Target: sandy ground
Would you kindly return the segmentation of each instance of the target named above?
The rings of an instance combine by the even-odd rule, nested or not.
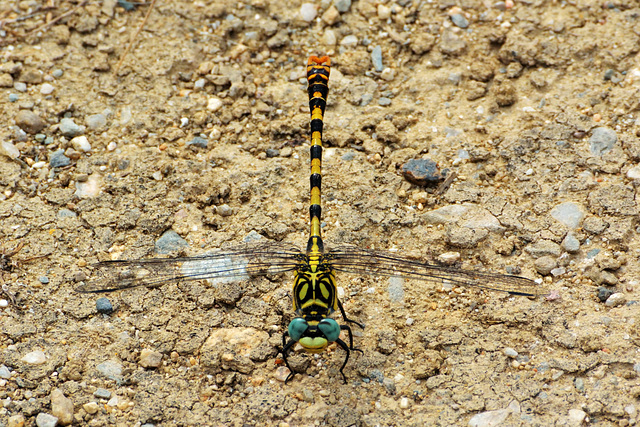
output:
[[[0,240],[2,244],[0,311],[0,426],[63,424],[86,425],[275,425],[279,426],[566,425],[636,425],[640,392],[638,224],[640,69],[640,7],[632,1],[474,1],[322,2],[304,7],[298,2],[159,1],[119,71],[115,67],[149,7],[127,9],[113,1],[28,1],[0,3],[1,36],[0,85]],[[519,274],[538,281],[551,297],[528,298],[407,281],[399,284],[376,278],[340,276],[339,287],[347,313],[368,326],[354,338],[364,354],[352,354],[343,385],[338,372],[344,353],[337,347],[317,356],[293,353],[291,363],[300,373],[286,385],[278,353],[284,326],[291,318],[290,277],[283,275],[216,287],[198,281],[105,294],[115,310],[110,315],[97,313],[96,295],[75,293],[73,288],[92,279],[92,264],[104,259],[156,257],[161,235],[183,245],[175,254],[195,255],[258,235],[304,247],[308,233],[308,111],[304,67],[309,54],[330,54],[333,64],[325,129],[323,228],[327,245],[346,243],[429,259],[457,251],[461,267]],[[444,193],[409,183],[401,169],[410,159],[429,159],[458,176]]]

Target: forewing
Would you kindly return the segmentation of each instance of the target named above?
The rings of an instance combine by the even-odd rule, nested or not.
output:
[[[303,254],[297,249],[286,244],[274,243],[250,243],[231,247],[191,257],[104,261],[96,264],[92,280],[75,289],[79,292],[105,292],[142,286],[149,287],[157,287],[167,283],[195,280],[214,280],[223,281],[244,280],[250,277],[276,274],[294,270]]]
[[[393,277],[439,283],[449,283],[455,286],[465,286],[505,292],[514,295],[534,296],[543,294],[542,290],[534,281],[520,276],[506,275],[469,270],[464,270],[436,265],[403,257],[390,252],[362,249],[355,247],[344,246],[330,250],[327,254],[327,258],[336,271],[362,275]]]

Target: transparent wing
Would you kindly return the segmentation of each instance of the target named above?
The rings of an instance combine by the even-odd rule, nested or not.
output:
[[[490,290],[506,292],[513,295],[534,296],[544,294],[539,285],[529,279],[517,276],[458,269],[436,265],[399,256],[389,252],[361,249],[356,247],[342,246],[328,251],[327,258],[336,271],[364,275],[390,277],[396,277],[438,283],[444,283],[448,282],[454,285],[467,286]]]
[[[149,287],[157,287],[167,283],[191,280],[217,279],[222,281],[241,280],[254,276],[261,276],[280,273],[294,270],[304,255],[300,250],[285,244],[271,243],[252,243],[235,246],[192,257],[104,261],[95,265],[93,280],[76,288],[77,292],[105,292],[142,286]]]

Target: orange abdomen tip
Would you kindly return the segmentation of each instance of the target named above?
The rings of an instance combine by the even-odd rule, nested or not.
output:
[[[327,56],[323,56],[319,58],[316,56],[310,56],[308,61],[308,65],[313,65],[314,63],[318,65],[323,65],[330,66],[330,58]]]

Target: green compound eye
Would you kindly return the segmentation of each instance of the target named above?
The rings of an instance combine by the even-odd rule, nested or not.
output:
[[[302,318],[298,317],[293,319],[290,323],[288,327],[288,332],[291,339],[295,341],[299,341],[304,333],[305,333],[309,326],[306,320]]]
[[[339,337],[341,331],[340,327],[336,321],[332,319],[326,318],[321,321],[318,325],[318,329],[324,334],[328,341],[332,342],[336,341]]]

